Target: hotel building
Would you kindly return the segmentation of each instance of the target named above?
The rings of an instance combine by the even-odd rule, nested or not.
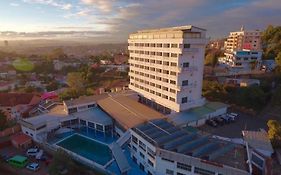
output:
[[[130,83],[129,88],[139,93],[140,101],[166,114],[173,112],[179,112],[194,107],[203,105],[205,100],[202,96],[203,65],[204,59],[205,47],[207,42],[206,35],[206,30],[192,26],[179,26],[181,27],[176,27],[148,30],[142,30],[130,35],[128,41],[128,48],[130,56],[129,60],[130,66],[130,70],[129,74],[130,78]]]

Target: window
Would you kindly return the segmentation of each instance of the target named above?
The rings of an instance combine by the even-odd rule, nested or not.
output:
[[[187,97],[183,97],[182,100],[182,104],[187,103]]]
[[[171,57],[177,57],[177,54],[175,53],[171,53]]]
[[[92,128],[95,128],[95,124],[91,122],[88,122],[88,126]]]
[[[189,62],[184,62],[183,65],[184,69],[186,67],[189,67]]]
[[[201,175],[215,175],[215,172],[214,172],[200,168],[196,167],[195,168],[194,172]]]
[[[177,172],[177,175],[185,175],[185,174]]]
[[[176,67],[177,65],[177,63],[171,62],[171,66],[172,66]]]
[[[167,169],[166,170],[166,175],[174,175],[174,171]]]
[[[169,159],[163,158],[161,158],[162,160],[167,161],[173,163],[174,163],[174,161]]]
[[[148,164],[153,167],[154,167],[153,161],[152,163],[149,159],[148,161]]]
[[[170,54],[168,53],[163,53],[164,58],[165,57],[169,57]]]
[[[163,44],[164,48],[169,48],[170,46],[170,44]]]
[[[144,171],[144,165],[140,163],[139,166],[142,171]]]
[[[136,163],[137,163],[137,160],[135,156],[132,156],[132,160]]]
[[[169,62],[165,61],[163,61],[163,65],[169,66]]]
[[[175,85],[176,83],[176,81],[172,80],[170,80],[170,83]]]
[[[182,80],[182,86],[188,86],[188,80],[184,80],[183,82]]]
[[[139,140],[139,146],[142,150],[146,151],[146,145],[142,142]]]
[[[96,124],[96,129],[100,131],[103,131],[103,126],[99,124]]]
[[[176,93],[176,90],[170,88],[170,92],[172,93]]]
[[[169,97],[170,101],[171,101],[175,102],[175,98]]]
[[[162,46],[161,42],[160,44],[157,44],[157,47],[162,47]]]
[[[188,171],[191,171],[192,167],[189,165],[181,163],[178,162],[177,164],[177,168]]]
[[[140,152],[139,151],[140,157],[142,157],[144,160],[144,154]]]
[[[171,48],[177,48],[178,46],[178,44],[171,44]]]
[[[88,108],[92,108],[95,107],[95,104],[92,104],[88,105]]]
[[[86,121],[82,120],[80,120],[80,124],[85,126],[86,125]]]
[[[176,76],[176,72],[170,71],[170,75],[172,75]]]
[[[77,108],[76,107],[74,108],[70,108],[68,109],[68,113],[71,114],[77,112]]]
[[[190,48],[190,44],[184,44],[184,48]]]

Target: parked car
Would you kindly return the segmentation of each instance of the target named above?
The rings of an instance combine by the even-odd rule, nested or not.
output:
[[[216,127],[217,127],[218,124],[213,120],[211,119],[207,120],[206,122],[209,126]]]
[[[227,114],[227,118],[228,117],[230,122],[235,122],[236,118],[236,116],[229,114]]]
[[[220,118],[222,117],[217,117],[213,119],[215,120],[214,121],[218,124],[223,125],[224,123],[224,119]]]
[[[221,118],[223,119],[225,123],[231,123],[232,121],[231,117],[230,117],[227,115],[223,115]]]
[[[26,155],[29,156],[36,156],[38,154],[39,150],[38,148],[31,148],[27,150]]]
[[[39,164],[37,163],[31,163],[27,165],[26,168],[30,170],[35,171],[39,170]]]

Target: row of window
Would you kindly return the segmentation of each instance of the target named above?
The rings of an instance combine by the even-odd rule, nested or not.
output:
[[[130,70],[130,72],[135,74],[138,75],[152,79],[164,82],[165,83],[169,83],[173,85],[176,85],[176,81],[174,80],[172,80],[158,76],[157,76],[150,74],[141,72],[133,70]]]
[[[236,57],[236,60],[242,60],[246,61],[249,60],[249,58],[247,57],[242,58],[240,57]],[[257,60],[257,57],[251,57],[250,59],[253,60]]]
[[[164,39],[181,38],[201,38],[202,36],[200,32],[183,32],[185,33],[180,32],[170,33],[172,32],[166,33],[167,32],[160,33],[156,32],[158,33],[150,33],[136,34],[132,34],[128,37],[131,39]]]
[[[172,43],[128,43],[129,46],[144,47],[150,47],[165,48],[181,48],[182,46],[182,44]],[[183,44],[184,48],[190,48],[190,44]]]
[[[173,102],[176,102],[176,99],[172,97],[168,97],[167,95],[163,94],[161,94],[161,93],[147,88],[137,84],[138,83],[131,83],[133,82],[129,83],[133,86],[135,86],[135,87],[150,93],[158,96],[165,99],[168,99]]]
[[[215,175],[216,173],[212,171],[197,167],[194,168],[194,173],[201,175]],[[177,168],[185,171],[191,172],[192,170],[192,166],[190,165],[178,162],[177,163]],[[169,175],[174,175],[174,171],[169,169],[166,169],[166,174]],[[173,163],[175,162],[168,159],[162,158],[162,160],[169,161],[172,163]],[[176,175],[183,175],[185,174],[181,173],[177,172]]]
[[[130,57],[130,60],[134,60],[147,63],[157,64],[161,65],[170,66],[177,67],[177,63],[175,62],[164,61],[151,59],[143,58],[134,57]]]
[[[177,74],[177,72],[173,71],[171,71],[163,69],[153,67],[141,65],[136,64],[132,64],[131,66],[130,64],[130,67],[134,67],[139,68],[145,70],[153,71],[157,73],[160,73],[168,75],[176,76]]]
[[[177,58],[178,56],[178,54],[177,53],[161,52],[150,51],[134,50],[129,50],[129,53],[133,53],[145,55],[157,56],[170,57]]]

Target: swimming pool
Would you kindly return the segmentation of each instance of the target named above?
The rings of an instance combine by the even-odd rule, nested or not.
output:
[[[98,142],[87,138],[78,134],[75,134],[58,143],[56,144],[61,147],[77,154],[95,162],[101,165],[105,165],[108,161],[112,159],[111,151],[110,150],[108,146],[104,144]]]

